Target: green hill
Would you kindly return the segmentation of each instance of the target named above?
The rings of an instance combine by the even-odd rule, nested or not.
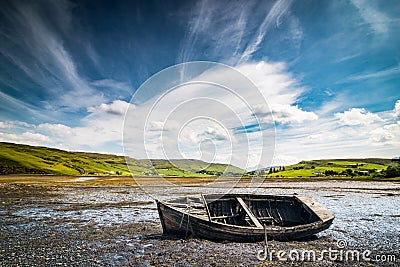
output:
[[[240,176],[245,173],[245,171],[237,167],[231,165],[221,164],[211,164],[203,161],[192,159],[173,159],[168,161],[166,160],[154,159],[150,161],[155,168],[159,174],[167,176],[186,177],[194,176],[198,177],[219,176],[224,173],[224,175],[229,176]]]
[[[393,163],[391,159],[373,158],[366,158],[364,159],[339,159],[317,160],[302,161],[293,165],[282,167],[275,167],[270,171],[265,169],[265,173],[270,177],[342,177],[348,177],[363,176],[367,177],[376,176],[385,171],[390,166],[399,164]]]
[[[134,175],[138,176],[157,175],[187,177],[206,177],[220,175],[226,170],[228,175],[241,175],[245,171],[232,165],[220,164],[211,164],[198,160],[174,160],[170,161],[161,159],[157,160],[151,160],[151,164],[148,160],[142,160],[130,159],[126,162],[125,157],[121,156],[106,154],[79,152],[72,152],[51,148],[0,142],[0,174],[44,174],[67,175],[112,175],[114,174],[126,176],[130,175],[127,164]]]

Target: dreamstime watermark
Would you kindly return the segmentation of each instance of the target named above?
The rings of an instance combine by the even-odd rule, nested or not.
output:
[[[368,262],[372,261],[377,262],[396,262],[396,255],[392,254],[373,254],[371,250],[363,250],[347,249],[347,240],[339,239],[336,244],[336,248],[329,247],[325,249],[319,251],[313,249],[309,250],[300,250],[296,249],[288,250],[279,250],[269,249],[267,245],[262,249],[257,252],[257,259],[263,261],[284,261],[301,262],[305,261],[310,262],[324,261],[357,262],[364,261]]]
[[[158,72],[142,84],[134,93],[124,119],[123,146],[128,167],[137,184],[150,195],[156,195],[162,190],[182,192],[188,188],[165,177],[172,176],[187,177],[194,174],[200,176],[212,176],[212,181],[197,188],[199,191],[215,185],[226,193],[236,185],[247,170],[260,168],[260,166],[271,165],[275,150],[275,128],[272,111],[266,100],[266,92],[261,91],[240,69],[214,62],[198,61],[175,65]],[[252,177],[248,181],[254,189],[262,185],[263,179]],[[140,159],[147,164],[145,168],[138,166],[134,159]],[[189,164],[181,159],[196,159],[202,161]],[[150,179],[141,179],[146,176],[156,181],[150,184]],[[224,163],[224,169],[219,165],[214,163]],[[236,179],[225,180],[232,177]]]

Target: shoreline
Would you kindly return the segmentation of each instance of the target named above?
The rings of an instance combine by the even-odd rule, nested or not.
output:
[[[265,266],[352,266],[356,263],[360,266],[382,266],[382,262],[326,260],[313,262],[281,262],[275,257],[273,261],[262,261],[257,259],[257,252],[263,248],[263,242],[253,243],[214,242],[193,238],[183,239],[179,237],[163,236],[154,198],[136,186],[68,186],[47,186],[43,184],[16,184],[2,182],[0,186],[0,262],[8,266],[56,266],[86,265],[95,266]],[[400,257],[397,243],[392,240],[398,233],[400,186],[398,182],[388,183],[349,181],[297,182],[287,181],[266,183],[258,188],[236,188],[232,190],[248,192],[254,189],[259,193],[276,194],[296,194],[311,196],[333,213],[336,217],[332,226],[309,240],[293,241],[286,242],[269,240],[269,248],[278,251],[314,251],[319,254],[326,248],[338,249],[337,245],[340,240],[347,241],[347,250],[371,251],[373,255],[393,255],[396,261],[383,263],[387,266],[398,266]],[[198,194],[202,187],[194,185],[176,193],[169,190],[159,190],[155,197],[159,199],[167,199],[183,195]],[[206,189],[210,193],[218,192],[223,188],[211,187]],[[74,182],[80,184],[90,181]]]
[[[27,175],[0,175],[0,184],[18,184],[35,185],[61,187],[91,187],[95,186],[102,187],[127,186],[132,187],[139,187],[138,181],[141,183],[146,183],[146,186],[157,185],[161,179],[174,185],[186,185],[191,186],[202,185],[212,183],[236,182],[238,187],[253,186],[253,183],[260,183],[264,184],[273,183],[289,183],[335,182],[345,182],[349,181],[358,182],[365,182],[400,183],[400,177],[379,179],[368,178],[332,177],[291,177],[285,178],[235,177],[169,177],[147,176],[136,177],[126,176],[97,176],[87,175],[77,176],[55,175]]]

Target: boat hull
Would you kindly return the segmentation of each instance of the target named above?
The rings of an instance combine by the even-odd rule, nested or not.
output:
[[[194,216],[168,204],[163,202],[157,201],[157,207],[163,229],[163,233],[167,235],[177,235],[185,237],[194,237],[217,241],[246,242],[256,242],[264,240],[266,231],[269,239],[282,240],[293,240],[304,239],[328,228],[332,224],[334,217],[324,220],[320,220],[312,223],[288,227],[274,226],[266,226],[266,228],[240,226],[221,223]]]

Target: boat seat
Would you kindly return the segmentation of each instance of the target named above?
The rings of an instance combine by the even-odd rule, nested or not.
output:
[[[235,215],[231,215],[215,216],[211,216],[212,221],[213,220],[216,219],[223,219],[234,218],[240,216],[237,214],[233,214]]]
[[[175,207],[182,208],[187,208],[200,209],[204,209],[204,205],[187,204],[183,203],[176,203],[170,202],[167,204],[169,204]]]
[[[256,217],[260,220],[276,220],[272,217]]]
[[[271,217],[259,217],[257,218],[261,223],[266,222],[270,222],[272,224],[278,224],[277,220],[275,218]]]

